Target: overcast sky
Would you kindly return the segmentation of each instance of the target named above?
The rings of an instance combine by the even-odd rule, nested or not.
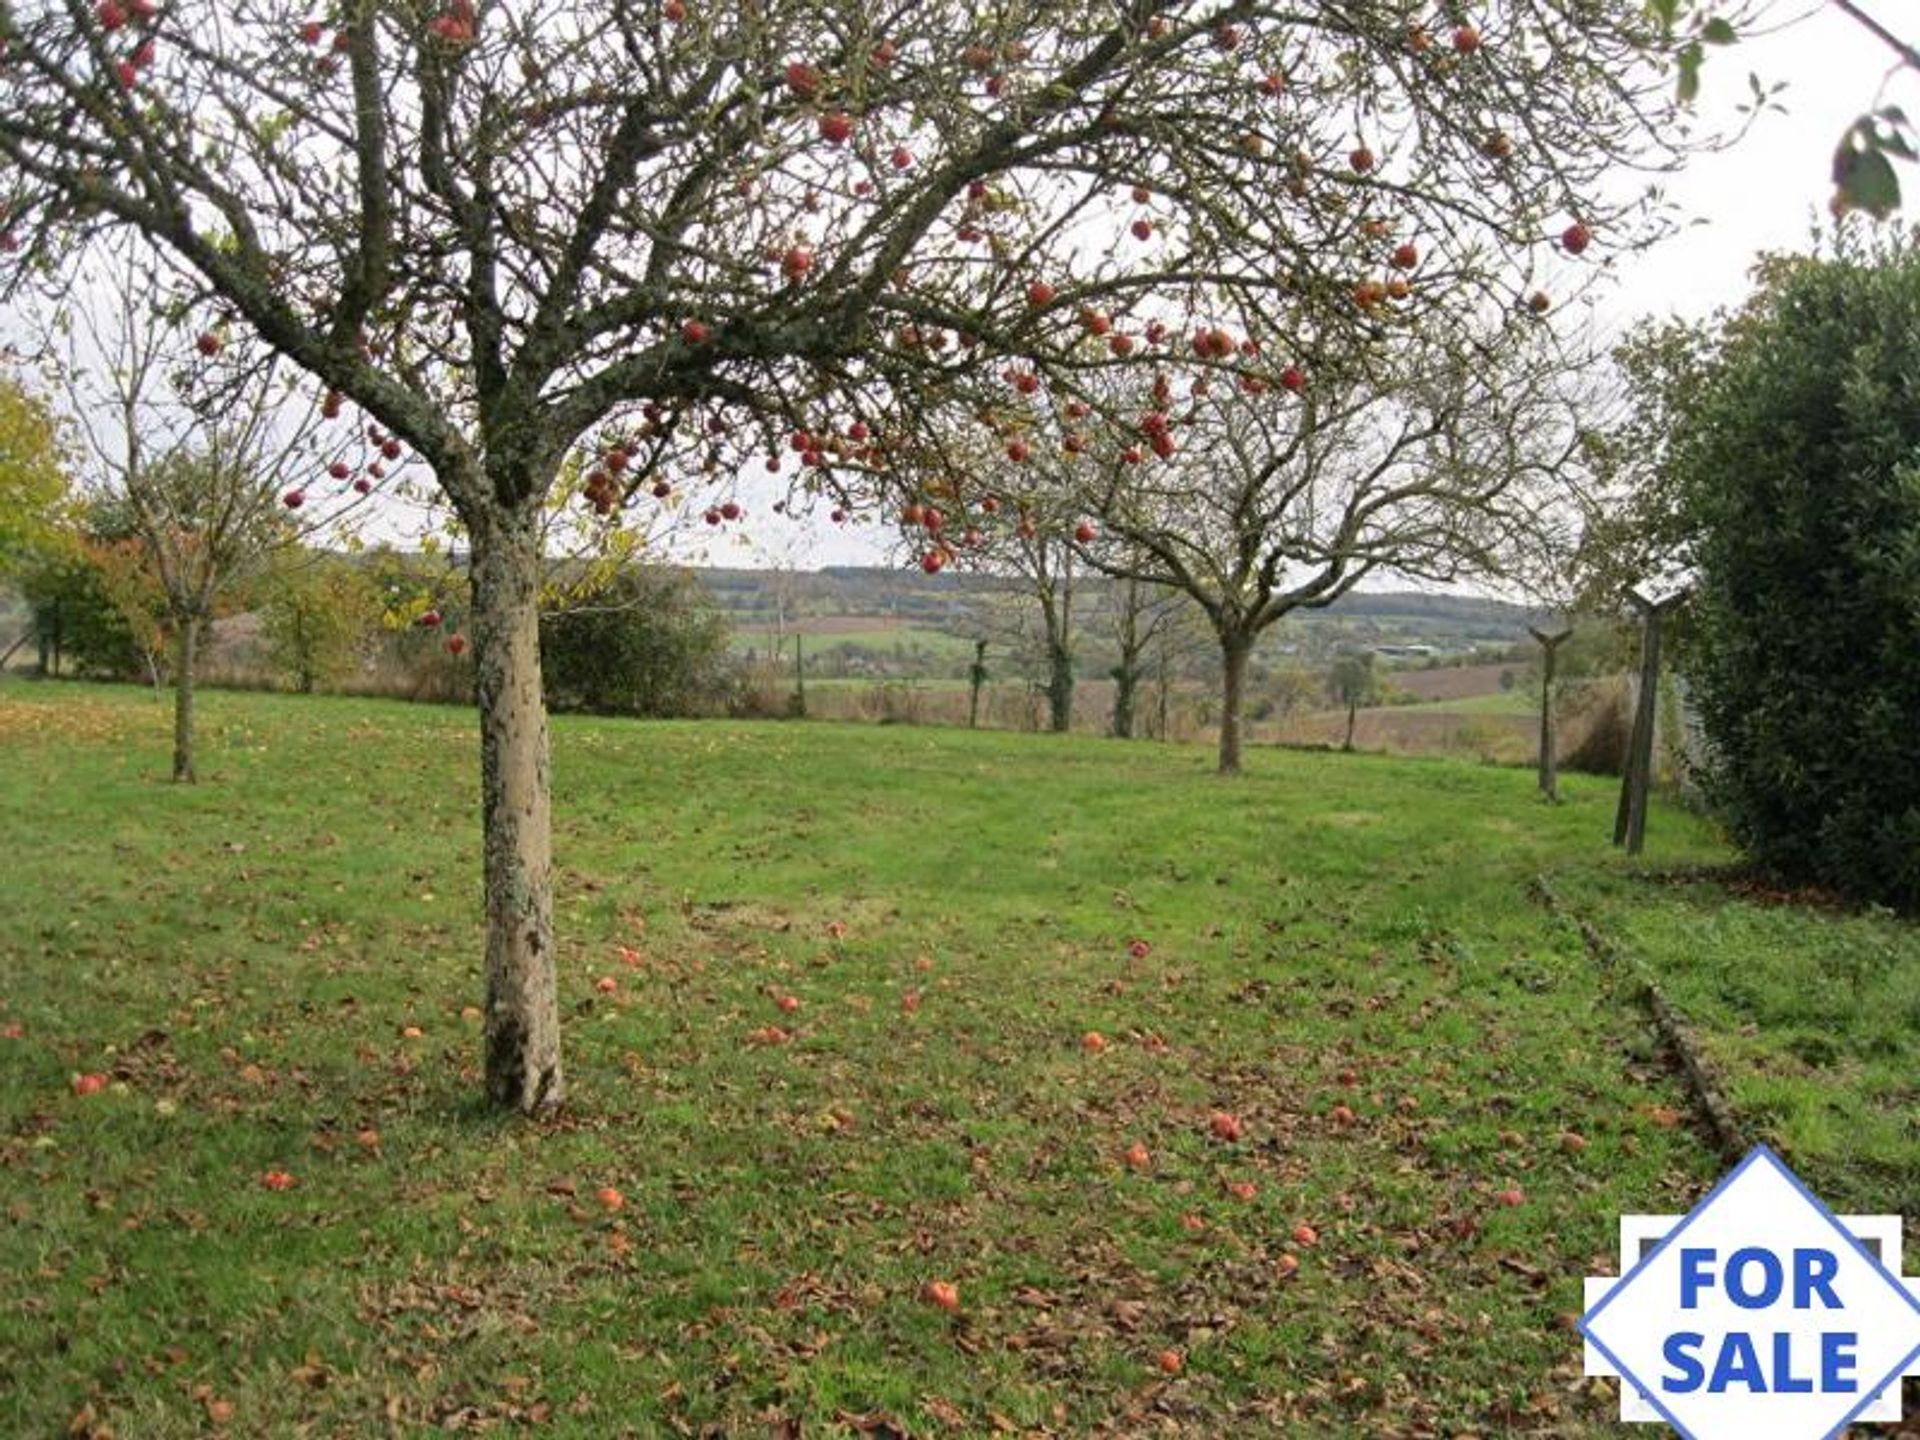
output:
[[[1785,87],[1775,99],[1785,112],[1764,111],[1738,143],[1721,152],[1699,155],[1667,185],[1686,222],[1682,231],[1648,252],[1614,258],[1612,284],[1596,299],[1591,318],[1605,339],[1642,314],[1700,317],[1745,295],[1753,257],[1768,250],[1806,250],[1815,219],[1827,216],[1832,150],[1850,123],[1865,110],[1891,103],[1920,118],[1920,75],[1897,69],[1892,51],[1844,13],[1821,0],[1777,4],[1770,29],[1710,55],[1696,108],[1701,132],[1736,132],[1745,119],[1738,108],[1750,98],[1748,74]],[[822,515],[813,521],[785,522],[770,514],[771,493],[755,502],[744,536],[711,539],[701,535],[687,559],[720,565],[768,563],[753,556],[787,554],[807,569],[832,564],[892,563],[894,532],[882,526],[836,528]],[[1862,9],[1920,43],[1920,0],[1862,0]],[[1901,166],[1907,223],[1920,221],[1920,167]]]

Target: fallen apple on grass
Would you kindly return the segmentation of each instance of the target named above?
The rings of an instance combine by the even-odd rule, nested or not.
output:
[[[935,1307],[948,1313],[957,1313],[961,1307],[960,1295],[956,1284],[944,1281],[929,1281],[922,1290],[923,1298]]]

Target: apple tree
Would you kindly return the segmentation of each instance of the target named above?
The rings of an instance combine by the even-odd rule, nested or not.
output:
[[[0,0],[0,152],[9,284],[58,283],[90,240],[129,227],[177,259],[185,279],[156,270],[198,333],[282,358],[424,459],[469,537],[481,746],[487,946],[486,1090],[499,1106],[533,1111],[563,1096],[552,926],[548,746],[537,646],[541,508],[568,463],[601,476],[582,500],[612,518],[693,488],[716,500],[753,466],[862,504],[891,488],[937,421],[969,421],[1011,445],[1024,407],[1073,390],[1091,367],[1131,362],[1193,324],[1232,325],[1257,343],[1235,361],[1270,378],[1299,355],[1341,353],[1389,307],[1397,324],[1525,303],[1564,228],[1627,247],[1655,228],[1648,201],[1604,180],[1618,161],[1655,168],[1674,160],[1667,41],[1637,0],[1495,0],[1466,9],[1377,0],[1301,9],[1242,0],[1077,0],[1059,4],[879,6],[776,0],[736,8],[695,0],[332,0]],[[1417,238],[1431,257],[1416,293],[1386,298],[1389,234]]]
[[[1365,349],[1306,374],[1290,366],[1272,388],[1254,377],[1222,378],[1205,365],[1171,358],[1130,396],[1109,392],[1108,403],[1137,417],[1132,437],[1121,436],[1098,453],[1062,453],[1044,466],[1052,492],[1069,496],[1084,517],[1074,529],[1077,551],[1107,574],[1180,592],[1204,614],[1219,648],[1222,676],[1219,770],[1240,769],[1248,665],[1258,638],[1291,612],[1331,605],[1369,576],[1382,574],[1440,582],[1500,575],[1565,498],[1563,478],[1578,458],[1581,433],[1557,386],[1557,354],[1538,337],[1503,330],[1444,335],[1436,322],[1420,332],[1377,336]],[[1195,350],[1237,354],[1239,342],[1221,332],[1201,332]]]

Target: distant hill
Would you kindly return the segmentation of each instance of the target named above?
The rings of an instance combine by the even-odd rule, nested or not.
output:
[[[978,631],[984,604],[1009,586],[1003,577],[958,571],[930,577],[916,570],[844,566],[811,571],[699,568],[690,572],[742,631],[782,624],[814,629],[807,621],[856,616],[876,622],[876,628],[901,627],[946,632],[966,639]],[[1392,646],[1425,646],[1449,656],[1522,642],[1536,610],[1492,598],[1400,590],[1353,592],[1325,610],[1299,611],[1269,636],[1268,650],[1317,654],[1344,643]],[[1080,583],[1083,614],[1108,581],[1091,576]]]

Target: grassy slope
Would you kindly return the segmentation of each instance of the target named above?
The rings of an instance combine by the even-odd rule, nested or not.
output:
[[[1570,934],[1523,898],[1528,876],[1552,867],[1591,905],[1623,883],[1605,846],[1612,792],[1573,776],[1566,807],[1540,808],[1527,774],[1446,763],[1260,753],[1237,784],[1208,776],[1205,750],[895,728],[562,721],[556,726],[559,916],[574,1105],[538,1130],[476,1114],[475,738],[465,713],[392,704],[210,694],[203,703],[207,785],[164,785],[165,712],[135,690],[0,689],[0,1004],[19,1037],[0,1040],[0,1431],[45,1434],[86,1403],[123,1435],[184,1436],[228,1412],[241,1433],[348,1434],[528,1416],[565,1435],[650,1434],[712,1422],[752,1434],[787,1416],[822,1434],[883,1411],[931,1429],[1229,1433],[1349,1433],[1431,1424],[1587,1429],[1608,1407],[1577,1385],[1578,1347],[1559,1323],[1611,1250],[1619,1212],[1685,1205],[1717,1165],[1670,1111],[1685,1102]],[[1717,854],[1694,821],[1661,811],[1652,859],[1695,862]],[[918,1298],[927,1279],[957,1281],[964,1311],[951,1318]],[[1239,1146],[1206,1137],[1213,1108],[1246,1122]],[[111,1073],[105,1094],[70,1095],[78,1071]],[[1118,1158],[1137,1139],[1154,1157],[1137,1173]],[[1176,1380],[1152,1363],[1169,1347],[1186,1361]],[[789,1044],[750,1043],[770,1023],[791,1029]],[[294,1173],[292,1190],[261,1189],[267,1169]],[[595,1203],[603,1184],[625,1193],[617,1215]]]

